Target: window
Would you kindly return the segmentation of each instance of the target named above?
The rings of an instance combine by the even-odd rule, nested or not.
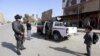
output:
[[[72,0],[71,3],[71,5],[75,5],[77,2],[77,0]]]
[[[77,4],[79,4],[81,0],[77,0]]]
[[[65,1],[66,0],[63,0],[63,4]]]
[[[67,0],[66,5],[66,7],[68,7],[70,2],[70,0]]]
[[[86,2],[88,0],[81,0],[81,2]]]
[[[72,4],[71,5],[72,0],[69,0],[68,5],[71,6]]]
[[[64,24],[62,23],[55,23],[55,26],[64,26]]]

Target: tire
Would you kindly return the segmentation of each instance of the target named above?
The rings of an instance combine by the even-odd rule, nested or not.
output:
[[[41,35],[43,34],[41,30],[37,30],[37,33]]]
[[[40,32],[41,35],[44,35],[42,34],[44,33]]]
[[[61,35],[58,33],[54,33],[53,36],[53,40],[56,41],[60,41],[61,39]]]

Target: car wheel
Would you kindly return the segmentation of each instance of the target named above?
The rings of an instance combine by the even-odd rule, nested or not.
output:
[[[37,30],[37,34],[42,35],[42,32],[38,31]]]
[[[56,41],[60,41],[61,37],[60,34],[56,33],[53,35],[53,39]]]

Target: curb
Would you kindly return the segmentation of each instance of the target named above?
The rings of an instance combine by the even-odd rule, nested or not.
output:
[[[78,32],[86,32],[83,30],[78,30]],[[95,33],[100,34],[100,32],[95,32],[94,30]]]

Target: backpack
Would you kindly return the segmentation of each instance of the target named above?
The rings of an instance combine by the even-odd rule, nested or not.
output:
[[[97,34],[95,33],[93,33],[93,44],[96,44],[98,42],[99,38]]]

